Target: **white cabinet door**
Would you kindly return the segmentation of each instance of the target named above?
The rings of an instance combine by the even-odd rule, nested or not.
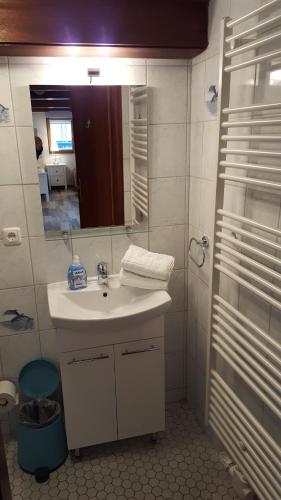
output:
[[[164,338],[152,338],[154,339],[144,340],[116,345],[114,346],[115,354],[116,386],[117,404],[118,438],[121,439],[133,436],[158,432],[165,429],[165,395],[164,372]]]
[[[61,354],[60,362],[61,366],[65,418],[68,446],[69,449],[73,449],[116,440],[117,436],[116,409],[115,381],[114,366],[114,353],[112,345],[111,346],[88,349]]]

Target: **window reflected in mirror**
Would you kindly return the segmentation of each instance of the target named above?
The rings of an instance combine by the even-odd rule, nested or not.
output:
[[[38,174],[45,232],[66,231],[88,228],[129,225],[143,222],[147,215],[148,198],[147,189],[147,112],[146,91],[137,89],[146,87],[111,86],[92,86],[31,85],[30,91]]]
[[[74,153],[74,147],[72,125],[72,114],[70,117],[58,118],[46,118],[46,122],[48,139],[49,153],[52,154],[57,154]]]

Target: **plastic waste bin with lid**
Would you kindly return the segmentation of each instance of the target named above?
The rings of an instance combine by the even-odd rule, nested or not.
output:
[[[18,450],[18,461],[19,465],[24,471],[35,475],[37,481],[42,482],[48,479],[49,473],[53,471],[63,464],[68,454],[64,424],[63,414],[59,403],[49,399],[55,392],[59,386],[60,378],[57,368],[51,363],[45,360],[34,360],[26,365],[21,371],[19,377],[19,386],[22,394],[31,399],[20,406],[19,423],[17,432]]]

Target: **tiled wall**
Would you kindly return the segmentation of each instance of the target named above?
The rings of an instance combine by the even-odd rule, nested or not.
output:
[[[170,253],[176,256],[176,268],[171,280],[170,291],[174,302],[166,317],[166,384],[168,399],[178,399],[184,394],[185,346],[185,236],[187,225],[186,189],[188,157],[187,146],[188,128],[187,123],[188,77],[189,67],[187,61],[127,60],[80,60],[39,59],[1,58],[0,73],[1,103],[9,107],[11,121],[7,124],[0,124],[0,229],[9,226],[20,226],[23,238],[20,246],[6,247],[0,239],[0,378],[16,379],[22,366],[30,360],[42,356],[57,362],[56,333],[48,313],[46,286],[48,282],[64,280],[73,253],[78,253],[85,264],[89,275],[94,275],[96,264],[101,259],[109,262],[110,271],[119,272],[121,256],[131,242],[158,252]],[[77,237],[66,240],[56,239],[45,241],[43,230],[34,145],[32,120],[28,84],[87,84],[86,67],[101,66],[100,84],[149,84],[152,96],[149,105],[149,190],[150,202],[149,227],[147,231],[129,235],[108,232],[98,236]],[[22,320],[25,330],[15,331],[4,324],[11,317],[2,315],[8,309],[15,309],[27,316],[33,318],[33,322]]]

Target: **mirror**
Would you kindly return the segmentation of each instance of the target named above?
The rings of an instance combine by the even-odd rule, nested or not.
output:
[[[45,232],[57,232],[74,231],[78,229],[143,224],[148,216],[147,142],[147,89],[143,86],[138,86],[50,85],[30,85],[30,94],[34,132],[34,137],[44,225]]]

